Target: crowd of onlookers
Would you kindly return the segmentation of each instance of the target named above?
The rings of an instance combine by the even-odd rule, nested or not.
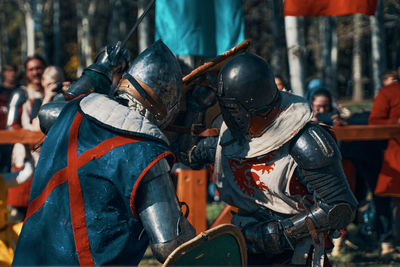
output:
[[[28,57],[24,64],[24,74],[19,80],[16,66],[10,65],[5,65],[2,70],[2,83],[0,91],[1,106],[0,125],[0,129],[25,129],[35,131],[40,131],[39,121],[37,117],[40,107],[49,102],[56,96],[59,83],[64,82],[64,76],[62,71],[59,67],[53,66],[47,66],[45,61],[40,55],[36,55]],[[28,145],[18,143],[13,145],[4,145],[1,147],[0,162],[1,162],[0,169],[3,172],[16,172],[23,169],[28,166],[33,170],[40,154]],[[11,217],[19,221],[23,220],[29,199],[30,183],[28,182],[12,188],[8,190],[7,202],[11,208]]]
[[[60,86],[68,86],[69,82],[64,82],[64,76],[62,71],[59,67],[53,66],[48,66],[43,58],[37,54],[26,59],[21,77],[18,73],[18,68],[13,65],[4,65],[1,71],[0,98],[0,129],[25,129],[35,131],[40,131],[39,121],[37,117],[40,107],[49,102],[54,98],[58,91]],[[6,144],[0,145],[0,174],[3,179],[0,184],[0,212],[3,216],[0,225],[3,232],[7,230],[10,234],[1,235],[11,238],[11,240],[1,240],[0,245],[0,249],[5,252],[0,261],[1,262],[9,265],[12,261],[13,253],[12,244],[16,242],[15,236],[18,236],[28,205],[31,181],[38,158],[40,153],[31,147],[33,146],[18,143],[14,144]]]

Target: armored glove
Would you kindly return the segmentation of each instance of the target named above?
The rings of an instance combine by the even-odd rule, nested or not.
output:
[[[352,210],[349,204],[342,203],[332,206],[320,204],[286,219],[280,221],[264,222],[248,225],[242,230],[248,244],[249,249],[254,253],[265,253],[274,255],[282,253],[286,249],[292,248],[296,240],[306,237],[311,237],[317,243],[319,243],[318,233],[324,232],[330,230],[337,230],[341,229],[347,225],[348,221],[351,216]],[[320,207],[319,205],[324,206],[324,208]]]
[[[202,139],[194,146],[192,148],[189,152],[189,162],[191,167],[196,169],[197,168],[201,168],[202,165],[213,163],[215,160],[215,156],[218,139],[218,136],[214,137],[207,137]]]
[[[86,94],[94,92],[105,94],[109,93],[113,75],[122,73],[128,69],[130,57],[129,51],[124,48],[121,48],[119,41],[115,46],[106,46],[97,56],[94,63],[85,69],[81,77],[77,81],[72,84],[64,95],[66,100],[70,100],[80,95]]]
[[[121,43],[117,41],[117,44],[113,46],[107,45],[109,46],[104,47],[102,51],[98,54],[95,60],[95,63],[89,66],[88,69],[107,75],[110,80],[112,80],[112,75],[117,73],[121,74],[127,70],[129,66],[130,55],[128,50],[121,47]]]
[[[252,253],[263,253],[267,255],[274,255],[281,254],[285,250],[293,248],[291,244],[296,240],[289,240],[286,235],[282,226],[279,221],[272,221],[270,222],[263,222],[247,226],[242,230],[245,237],[248,248]]]

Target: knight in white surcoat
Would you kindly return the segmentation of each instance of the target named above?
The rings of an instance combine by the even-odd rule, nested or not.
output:
[[[341,156],[335,141],[328,129],[311,122],[312,112],[304,98],[277,90],[272,72],[267,62],[254,54],[246,52],[235,57],[226,64],[219,73],[217,96],[223,119],[219,137],[203,139],[190,153],[190,161],[198,163],[214,162],[214,172],[217,188],[223,201],[238,208],[238,213],[234,214],[231,222],[240,228],[246,239],[250,261],[255,258],[262,259],[254,264],[276,263],[319,266],[325,266],[328,262],[325,251],[325,239],[326,233],[342,229],[353,220],[355,210],[358,204],[350,189],[341,165]]]

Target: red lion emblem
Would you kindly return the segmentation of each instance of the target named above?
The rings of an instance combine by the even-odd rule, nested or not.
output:
[[[261,175],[265,173],[265,172],[270,173],[274,169],[275,163],[269,165],[265,164],[275,155],[271,153],[259,158],[245,161],[241,162],[234,160],[229,160],[229,164],[234,176],[235,181],[242,191],[243,192],[251,196],[254,196],[254,190],[258,188],[263,191],[267,191],[268,187],[260,180],[260,176],[257,172],[261,171]]]

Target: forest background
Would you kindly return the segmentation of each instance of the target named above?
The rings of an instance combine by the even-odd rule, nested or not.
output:
[[[281,0],[242,0],[245,25],[245,38],[251,40],[250,50],[263,57],[270,63],[275,73],[281,75],[288,83],[292,80],[292,86],[295,93],[304,94],[307,82],[314,78],[321,78],[337,99],[361,100],[374,97],[381,86],[380,74],[387,70],[396,69],[400,64],[400,0],[379,0],[376,15],[370,16],[357,14],[333,17],[296,17],[295,28],[298,47],[287,47],[288,26],[283,13],[283,4]],[[107,44],[114,44],[119,40],[123,40],[149,1],[142,0],[0,0],[0,68],[5,64],[9,63],[17,65],[20,72],[27,55],[38,53],[45,57],[49,64],[61,66],[69,80],[75,80],[81,73],[83,68],[91,64],[97,53]],[[154,42],[154,21],[155,13],[153,8],[126,45],[133,58]],[[291,70],[292,75],[302,74],[295,84],[289,73],[288,55],[293,54],[302,59],[297,70]],[[193,67],[203,63],[206,59],[198,59],[194,62]]]

